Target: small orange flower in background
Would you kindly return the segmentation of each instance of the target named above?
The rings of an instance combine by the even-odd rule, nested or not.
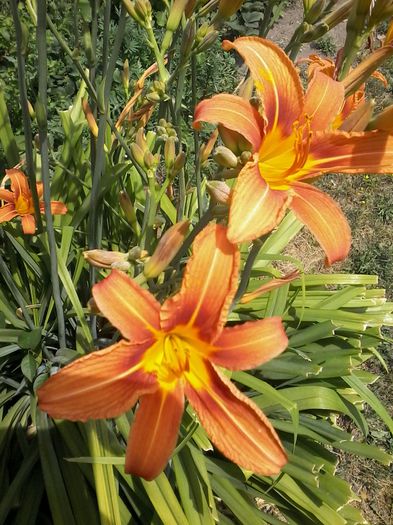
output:
[[[240,133],[248,142],[253,154],[252,160],[245,165],[238,177],[232,196],[229,214],[228,238],[232,243],[252,240],[271,231],[280,222],[288,207],[310,229],[326,253],[328,264],[344,259],[349,252],[351,241],[350,229],[346,219],[337,203],[326,194],[307,182],[324,173],[393,173],[393,135],[383,131],[351,132],[335,130],[333,125],[344,105],[344,85],[316,69],[305,95],[298,74],[293,64],[281,49],[271,42],[257,37],[242,37],[233,42],[224,41],[224,49],[236,49],[246,62],[262,103],[259,111],[248,101],[232,94],[218,94],[196,106],[194,126],[198,128],[202,121],[220,124],[226,134]]]
[[[91,418],[113,418],[128,410],[140,400],[130,432],[126,456],[125,471],[150,480],[154,478],[163,470],[176,444],[186,396],[214,444],[222,453],[245,469],[266,475],[277,474],[286,462],[286,455],[272,426],[255,404],[235,387],[220,370],[221,366],[233,370],[254,368],[280,354],[287,347],[287,339],[280,317],[274,317],[224,328],[227,314],[237,288],[239,260],[239,249],[227,240],[227,228],[212,223],[196,237],[192,256],[188,262],[180,291],[161,306],[149,292],[143,289],[125,274],[115,270],[105,279],[93,287],[93,296],[100,310],[125,337],[109,348],[92,353],[72,363],[50,378],[37,392],[40,408],[53,417],[85,421]]]
[[[23,232],[26,234],[34,234],[36,228],[34,212],[34,207],[32,195],[27,178],[22,171],[15,169],[6,170],[6,175],[3,180],[0,190],[0,201],[5,201],[6,205],[0,206],[0,223],[9,221],[18,216],[22,217],[21,218]],[[58,201],[51,201],[51,214],[65,214],[67,210],[66,206],[62,203]],[[39,199],[41,199],[43,191],[43,187],[42,183],[37,183],[37,191]],[[9,179],[11,183],[11,190],[4,189],[4,185]],[[40,212],[44,214],[44,203],[40,200]]]

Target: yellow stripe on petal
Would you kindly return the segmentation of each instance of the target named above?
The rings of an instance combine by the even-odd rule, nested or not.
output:
[[[186,396],[197,413],[202,424],[213,443],[227,458],[244,468],[263,475],[270,475],[277,474],[287,461],[287,457],[278,437],[272,426],[264,414],[223,375],[209,365],[206,365],[209,372],[209,383],[205,384],[203,388],[195,389],[188,385],[186,387]]]
[[[186,325],[197,328],[202,338],[208,341],[220,331],[225,323],[228,310],[237,288],[239,260],[239,252],[236,246],[227,240],[227,228],[216,224],[210,224],[196,237],[193,247],[193,253],[187,264],[180,292],[163,304],[161,311],[161,326],[164,331],[169,331],[178,325]]]
[[[279,126],[284,137],[291,134],[293,124],[300,116],[303,110],[303,91],[299,76],[292,62],[278,46],[267,40],[257,37],[241,37],[232,42],[224,41],[223,46],[226,51],[233,48],[241,55],[249,69],[262,101],[268,124],[266,130],[267,134]]]

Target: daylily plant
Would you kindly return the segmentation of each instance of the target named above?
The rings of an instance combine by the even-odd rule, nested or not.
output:
[[[282,50],[272,42],[256,37],[242,37],[232,42],[224,41],[224,50],[237,49],[249,68],[260,102],[259,107],[238,96],[227,94],[219,94],[199,103],[195,111],[195,127],[204,121],[221,125],[226,133],[246,139],[253,154],[251,161],[246,164],[239,174],[232,194],[229,215],[228,239],[234,243],[252,240],[271,231],[280,222],[288,207],[310,229],[326,253],[327,263],[331,264],[346,257],[350,249],[351,239],[350,228],[338,204],[326,194],[308,183],[323,173],[393,173],[393,136],[384,131],[356,132],[350,133],[333,129],[333,124],[342,110],[345,101],[343,83],[334,80],[320,71],[316,71],[304,95],[299,75],[293,64]]]
[[[113,418],[132,408],[139,399],[139,404],[130,432],[125,463],[125,471],[151,480],[163,470],[176,444],[186,396],[212,441],[223,454],[246,469],[266,475],[277,474],[286,462],[286,455],[272,426],[255,404],[232,384],[219,367],[235,370],[253,368],[280,354],[287,347],[287,338],[279,316],[224,328],[225,321],[237,287],[238,278],[239,254],[238,248],[227,240],[227,230],[225,226],[211,224],[198,235],[194,243],[193,254],[188,261],[180,291],[160,305],[152,295],[124,273],[113,270],[109,276],[93,287],[93,296],[100,310],[125,337],[110,348],[94,352],[72,363],[50,378],[38,391],[39,407],[53,417],[84,421],[93,418]]]
[[[6,170],[6,175],[3,180],[0,190],[0,200],[7,203],[0,207],[0,223],[9,221],[18,216],[21,216],[22,229],[25,234],[34,234],[36,228],[33,199],[27,178],[22,171],[15,169]],[[62,203],[58,201],[51,201],[50,205],[52,214],[63,214],[67,213],[67,207]],[[43,192],[43,184],[38,181],[37,186],[38,199],[41,199]],[[40,213],[44,213],[44,202],[40,200],[39,204],[40,208]],[[11,183],[11,190],[5,189],[4,186],[8,179]]]

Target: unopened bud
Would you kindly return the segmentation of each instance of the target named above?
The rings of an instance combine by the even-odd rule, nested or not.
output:
[[[136,247],[131,248],[128,253],[128,258],[129,260],[134,262],[145,258],[148,254],[147,250],[143,250],[138,246],[134,246]]]
[[[200,160],[201,164],[204,164],[208,159],[213,149],[218,137],[218,129],[214,130],[206,144],[201,146],[200,151]]]
[[[180,52],[180,57],[182,62],[185,63],[190,54],[195,41],[196,33],[196,23],[194,19],[190,19],[187,24],[184,30],[183,35]]]
[[[98,136],[98,127],[92,111],[90,106],[88,103],[87,99],[83,99],[82,102],[82,108],[85,115],[88,126],[93,136],[97,138]]]
[[[151,25],[152,12],[152,8],[149,0],[135,0],[135,10],[138,17],[143,21],[143,25],[146,27]]]
[[[145,153],[137,143],[132,143],[130,146],[131,151],[134,158],[134,159],[140,167],[144,169],[145,168],[144,157]]]
[[[33,107],[29,100],[27,102],[29,115],[32,120],[36,119],[35,118],[35,112]]]
[[[240,156],[240,161],[242,165],[244,165],[251,160],[252,156],[252,152],[250,151],[243,151],[241,155]]]
[[[316,0],[311,7],[309,8],[305,14],[305,16],[304,20],[309,23],[312,24],[319,20],[320,17],[324,12],[326,8],[327,4],[327,0]]]
[[[219,124],[218,128],[221,138],[226,147],[230,149],[236,156],[240,156],[243,151],[250,151],[252,148],[251,144],[239,133],[235,131],[229,129]]]
[[[175,175],[179,173],[183,168],[185,164],[186,160],[186,154],[182,151],[181,150],[177,156],[176,156],[173,168],[173,174]]]
[[[372,119],[367,128],[368,130],[372,130],[376,129],[386,131],[392,134],[393,130],[393,105],[390,105]]]
[[[196,4],[196,0],[188,0],[185,10],[185,14],[186,18],[190,18],[194,10]]]
[[[183,220],[174,225],[167,230],[161,238],[153,254],[146,262],[144,268],[144,275],[149,279],[157,277],[160,273],[166,269],[173,259],[182,245],[185,237],[187,235],[190,223],[190,220]]]
[[[220,0],[217,14],[216,21],[221,21],[229,18],[237,12],[240,8],[244,1],[245,0]]]
[[[224,146],[218,146],[215,150],[213,156],[214,161],[221,166],[225,168],[234,168],[237,166],[238,162],[237,156],[228,148]]]
[[[175,147],[175,143],[176,141],[174,137],[169,137],[165,143],[164,150],[165,166],[168,174],[171,171],[174,165],[175,158],[176,154]]]
[[[168,18],[166,27],[168,32],[174,33],[177,29],[180,23],[183,14],[187,5],[188,0],[174,0]]]
[[[123,64],[122,77],[122,81],[123,87],[126,93],[128,93],[129,89],[129,62],[126,58]]]
[[[138,236],[140,235],[140,227],[137,218],[135,209],[128,194],[124,191],[121,191],[119,195],[119,202],[125,216],[128,222],[132,228],[135,234]]]
[[[112,269],[116,269],[121,271],[126,272],[130,269],[131,265],[128,261],[120,261],[112,264],[111,267]]]
[[[92,266],[100,268],[111,268],[114,263],[118,263],[122,262],[127,261],[128,255],[117,251],[109,251],[97,249],[85,251],[84,250],[83,255],[86,261]]]
[[[200,53],[206,50],[212,46],[217,39],[219,35],[219,31],[213,30],[206,35],[198,46],[197,48],[197,52]]]
[[[209,181],[206,185],[209,194],[214,203],[223,204],[228,204],[230,198],[231,190],[229,186],[225,182],[221,181]]]

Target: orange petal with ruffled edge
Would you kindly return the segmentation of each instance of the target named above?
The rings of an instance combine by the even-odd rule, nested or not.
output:
[[[62,215],[67,213],[67,208],[64,203],[63,203],[59,201],[51,201],[50,204],[51,214],[54,215],[60,214]],[[40,210],[43,214],[45,210],[43,201],[40,204]]]
[[[202,101],[196,106],[193,125],[197,130],[202,122],[207,122],[215,124],[220,124],[229,129],[238,132],[249,141],[255,150],[259,149],[263,136],[264,123],[262,118],[257,111],[249,102],[238,96],[227,94],[219,94]]]
[[[226,327],[218,338],[213,344],[215,351],[209,356],[209,360],[215,364],[233,370],[239,370],[255,368],[280,354],[287,346],[288,340],[280,317],[271,317],[266,319],[249,322],[233,327]]]
[[[119,329],[123,336],[133,342],[139,342],[147,339],[152,340],[154,330],[159,330],[159,315],[160,305],[152,295],[147,291],[143,289],[133,280],[123,272],[114,269],[109,276],[100,282],[93,286],[93,296],[99,309],[103,314],[115,327]]]
[[[142,394],[154,391],[157,387],[155,376],[146,374],[142,371],[140,362],[145,351],[151,343],[145,343],[138,345],[131,345],[127,342],[122,341],[106,349],[90,353],[67,366],[49,379],[37,391],[39,407],[55,418],[84,421],[91,419],[116,417],[131,408]]]
[[[15,210],[15,208],[13,204],[7,204],[1,207],[0,208],[0,223],[8,221],[12,219],[17,216],[18,216],[18,214]]]
[[[336,131],[328,133],[319,132],[311,140],[309,157],[304,168],[311,173],[325,172],[348,173],[393,173],[393,135],[383,131],[357,132],[348,133],[343,131]]]
[[[193,245],[193,253],[187,264],[180,292],[163,303],[161,311],[161,326],[163,330],[167,331],[178,325],[187,325],[197,328],[201,337],[206,340],[210,340],[220,332],[226,321],[227,313],[236,291],[238,282],[239,252],[236,246],[227,240],[227,228],[217,224],[209,224],[196,238]]]
[[[345,91],[342,83],[334,80],[325,74],[320,72],[316,72],[311,81],[305,96],[304,112],[306,116],[311,118],[310,125],[311,130],[324,130],[329,128],[343,107]]]
[[[240,37],[233,42],[223,41],[223,49],[228,50],[234,48],[242,57],[249,68],[257,90],[262,100],[267,122],[267,133],[272,131],[278,126],[283,136],[289,136],[292,132],[292,126],[295,120],[299,119],[302,112],[304,103],[303,96],[303,91],[299,76],[292,62],[284,52],[275,44],[267,40],[257,37]]]
[[[34,234],[36,229],[36,226],[35,219],[34,215],[24,215],[22,216],[21,217],[22,229],[24,234]]]
[[[190,385],[186,386],[186,396],[197,413],[202,425],[215,446],[227,457],[241,467],[263,475],[276,475],[288,460],[278,437],[272,426],[266,417],[251,400],[244,395],[222,374],[206,364],[209,379],[209,383],[200,389],[194,389]]]
[[[31,193],[27,177],[23,172],[17,169],[6,170],[6,178],[8,177],[11,181],[11,189],[15,194],[15,199],[16,201],[21,194],[27,197],[31,195]]]
[[[292,186],[293,195],[290,207],[298,219],[308,227],[326,253],[326,264],[330,265],[347,257],[351,246],[351,233],[349,225],[338,204],[326,194],[314,187],[307,184],[297,183]]]
[[[177,441],[179,428],[184,408],[184,397],[183,388],[178,384],[174,390],[159,390],[155,393],[143,396],[130,431],[126,455],[125,472],[135,475],[140,476],[149,481],[161,473],[174,449]]]
[[[288,204],[289,198],[287,191],[276,190],[272,190],[264,180],[261,175],[257,164],[247,164],[239,174],[232,196],[229,215],[228,236],[229,240],[234,243],[247,241],[255,239],[276,227],[283,217]]]
[[[9,203],[13,204],[15,201],[15,197],[14,193],[8,190],[0,188],[0,200],[2,200],[8,203]]]

